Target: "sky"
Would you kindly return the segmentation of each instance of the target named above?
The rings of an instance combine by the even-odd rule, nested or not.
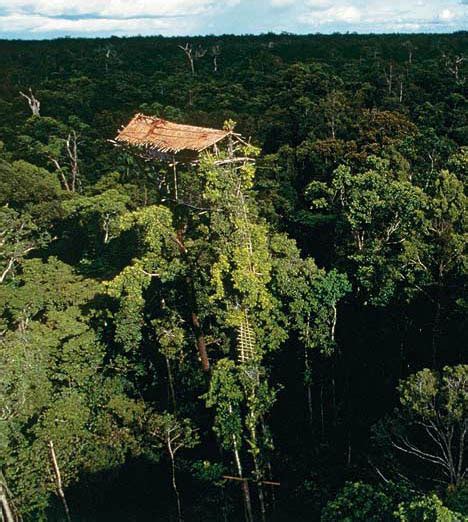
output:
[[[151,35],[158,35],[253,34],[269,32],[316,33],[350,32],[367,33],[416,32],[450,32],[468,29],[468,0],[234,0],[0,0],[0,38],[41,39],[67,36],[76,37]]]

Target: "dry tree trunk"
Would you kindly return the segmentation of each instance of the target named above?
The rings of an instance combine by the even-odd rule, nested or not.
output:
[[[29,88],[29,95],[26,94],[21,91],[20,90],[20,95],[27,99],[28,103],[33,115],[39,117],[40,117],[40,102],[34,95],[31,88]]]
[[[192,75],[194,76],[195,74],[194,60],[193,51],[191,44],[187,43],[186,42],[185,46],[181,46],[181,45],[178,46],[185,54],[189,63],[191,70]]]

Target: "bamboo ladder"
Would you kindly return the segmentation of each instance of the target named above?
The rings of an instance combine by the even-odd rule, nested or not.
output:
[[[245,363],[249,361],[254,357],[255,353],[255,334],[249,322],[248,317],[246,312],[244,312],[244,317],[242,322],[238,330],[238,359],[240,363]]]

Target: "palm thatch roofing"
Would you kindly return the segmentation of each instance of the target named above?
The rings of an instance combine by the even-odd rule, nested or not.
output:
[[[118,134],[116,138],[116,142],[127,145],[146,148],[161,154],[177,154],[183,151],[194,153],[198,153],[214,145],[233,133],[232,132],[223,130],[186,125],[171,122],[160,118],[148,116],[141,114],[136,114],[133,118]]]

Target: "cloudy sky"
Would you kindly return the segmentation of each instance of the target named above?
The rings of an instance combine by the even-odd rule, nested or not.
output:
[[[34,39],[69,36],[149,35],[153,34],[182,35],[233,33],[237,34],[287,31],[296,33],[364,32],[449,32],[468,28],[468,0],[136,0],[0,0],[0,38],[23,38]]]

